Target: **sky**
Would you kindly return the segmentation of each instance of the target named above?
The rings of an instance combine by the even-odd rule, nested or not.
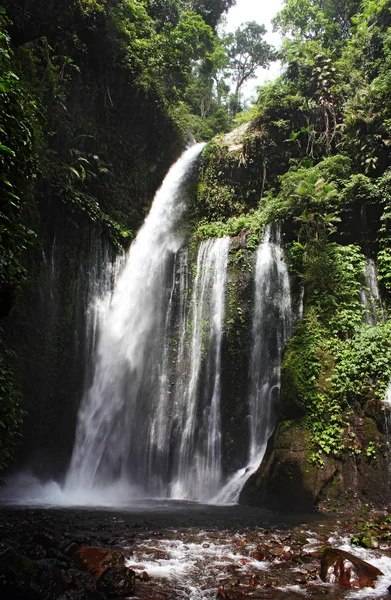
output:
[[[231,8],[228,13],[226,18],[227,22],[225,29],[228,32],[234,31],[243,23],[247,21],[255,21],[260,24],[264,24],[267,30],[267,34],[265,36],[265,40],[276,47],[280,46],[281,40],[279,33],[273,33],[272,28],[271,20],[281,9],[283,4],[283,0],[237,0],[236,5]],[[249,81],[244,87],[243,92],[245,98],[248,99],[255,94],[256,87],[269,80],[272,80],[279,75],[280,69],[279,63],[273,63],[269,69],[259,69],[257,73],[258,77]]]

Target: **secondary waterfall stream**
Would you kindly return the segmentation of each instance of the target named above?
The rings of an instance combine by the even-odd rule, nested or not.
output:
[[[249,431],[248,464],[234,474],[216,498],[217,501],[229,503],[238,501],[240,492],[246,480],[260,465],[266,449],[267,442],[275,426],[275,417],[274,404],[278,398],[280,383],[280,370],[283,348],[291,333],[292,316],[290,286],[287,267],[284,261],[280,232],[278,227],[273,237],[271,226],[265,229],[264,238],[257,251],[255,274],[254,313],[252,331],[252,345],[249,375]]]
[[[222,475],[221,470],[220,382],[221,362],[221,349],[224,315],[225,288],[228,260],[229,237],[205,241],[201,243],[198,254],[196,275],[192,300],[190,357],[187,390],[182,396],[184,403],[179,400],[176,405],[177,419],[180,425],[180,436],[175,478],[171,493],[173,497],[208,500],[216,494],[220,487]]]

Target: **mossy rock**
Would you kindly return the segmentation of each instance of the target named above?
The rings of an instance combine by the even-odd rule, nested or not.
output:
[[[304,422],[283,422],[278,425],[274,434],[270,439],[265,457],[257,472],[246,482],[240,497],[240,503],[261,506],[285,512],[306,511],[316,508],[325,511],[335,511],[340,512],[370,505],[382,510],[389,502],[388,454],[385,450],[384,438],[372,418],[356,418],[351,430],[362,449],[361,454],[355,454],[347,450],[338,457],[323,456],[323,468],[311,463],[311,455],[313,448],[310,432],[306,429]],[[367,455],[365,450],[371,442],[376,452],[376,457]]]

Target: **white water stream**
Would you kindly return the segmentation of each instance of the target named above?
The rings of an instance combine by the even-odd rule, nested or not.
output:
[[[364,274],[365,288],[362,289],[360,294],[361,300],[364,310],[364,318],[368,325],[375,326],[379,319],[384,320],[384,314],[379,290],[377,274],[375,263],[372,259],[367,259],[367,263],[364,270]]]
[[[178,230],[186,207],[185,195],[183,189],[186,179],[201,151],[203,145],[196,145],[187,150],[170,170],[156,196],[147,219],[130,248],[123,271],[115,287],[106,319],[100,331],[92,382],[84,398],[79,412],[75,444],[65,488],[72,493],[77,489],[92,490],[119,481],[141,489],[146,481],[151,462],[151,414],[160,385],[162,361],[164,354],[164,333],[171,295],[171,285],[167,286],[172,270],[173,259],[183,243],[183,237]],[[160,490],[146,488],[143,492],[156,493]]]
[[[263,240],[257,251],[255,281],[254,313],[252,331],[252,346],[249,377],[250,386],[249,393],[249,453],[248,464],[234,474],[216,497],[215,502],[233,503],[238,501],[240,492],[245,482],[259,467],[264,456],[268,440],[275,426],[275,413],[274,406],[278,398],[280,386],[280,369],[283,349],[291,333],[292,317],[290,286],[287,268],[284,259],[279,228],[273,236],[270,226],[265,231]]]
[[[189,373],[186,391],[175,405],[176,415],[181,432],[176,462],[174,481],[171,487],[171,497],[209,501],[220,488],[222,475],[221,470],[220,378],[221,366],[221,348],[225,308],[225,287],[227,274],[229,238],[225,238],[211,239],[201,243],[198,254],[196,275],[192,299]]]

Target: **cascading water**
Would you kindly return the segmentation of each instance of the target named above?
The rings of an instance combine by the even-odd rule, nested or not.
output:
[[[172,291],[172,275],[175,256],[183,243],[183,236],[177,232],[186,208],[183,187],[202,148],[201,144],[188,149],[170,170],[156,196],[148,217],[131,247],[122,273],[114,290],[108,312],[100,333],[91,385],[85,395],[80,408],[74,449],[65,487],[68,491],[94,489],[115,482],[140,486],[142,493],[161,494],[160,483],[157,487],[149,474],[164,472],[165,465],[160,464],[161,457],[154,452],[154,442],[152,438],[156,433],[154,413],[160,393],[164,364],[165,333]]]
[[[225,289],[228,262],[229,238],[207,240],[201,243],[198,254],[196,274],[192,299],[191,326],[191,341],[188,379],[185,394],[182,394],[182,400],[177,396],[175,420],[180,431],[179,448],[176,458],[174,481],[171,487],[171,496],[201,500],[208,500],[216,494],[221,484],[221,443],[220,398],[221,347],[223,330]]]
[[[266,228],[263,241],[258,248],[256,262],[254,312],[252,331],[252,345],[249,376],[249,429],[248,462],[246,467],[236,472],[216,497],[215,501],[230,503],[237,501],[241,490],[246,480],[259,466],[263,458],[268,440],[275,426],[274,404],[278,397],[280,385],[280,368],[283,348],[290,336],[292,315],[290,288],[288,273],[284,260],[280,233],[278,229],[273,237],[270,226]]]
[[[384,320],[383,308],[382,306],[379,289],[375,263],[372,259],[368,259],[364,271],[364,277],[365,287],[361,291],[361,302],[364,308],[364,316],[365,320],[369,325],[374,326],[378,322],[379,318]]]

